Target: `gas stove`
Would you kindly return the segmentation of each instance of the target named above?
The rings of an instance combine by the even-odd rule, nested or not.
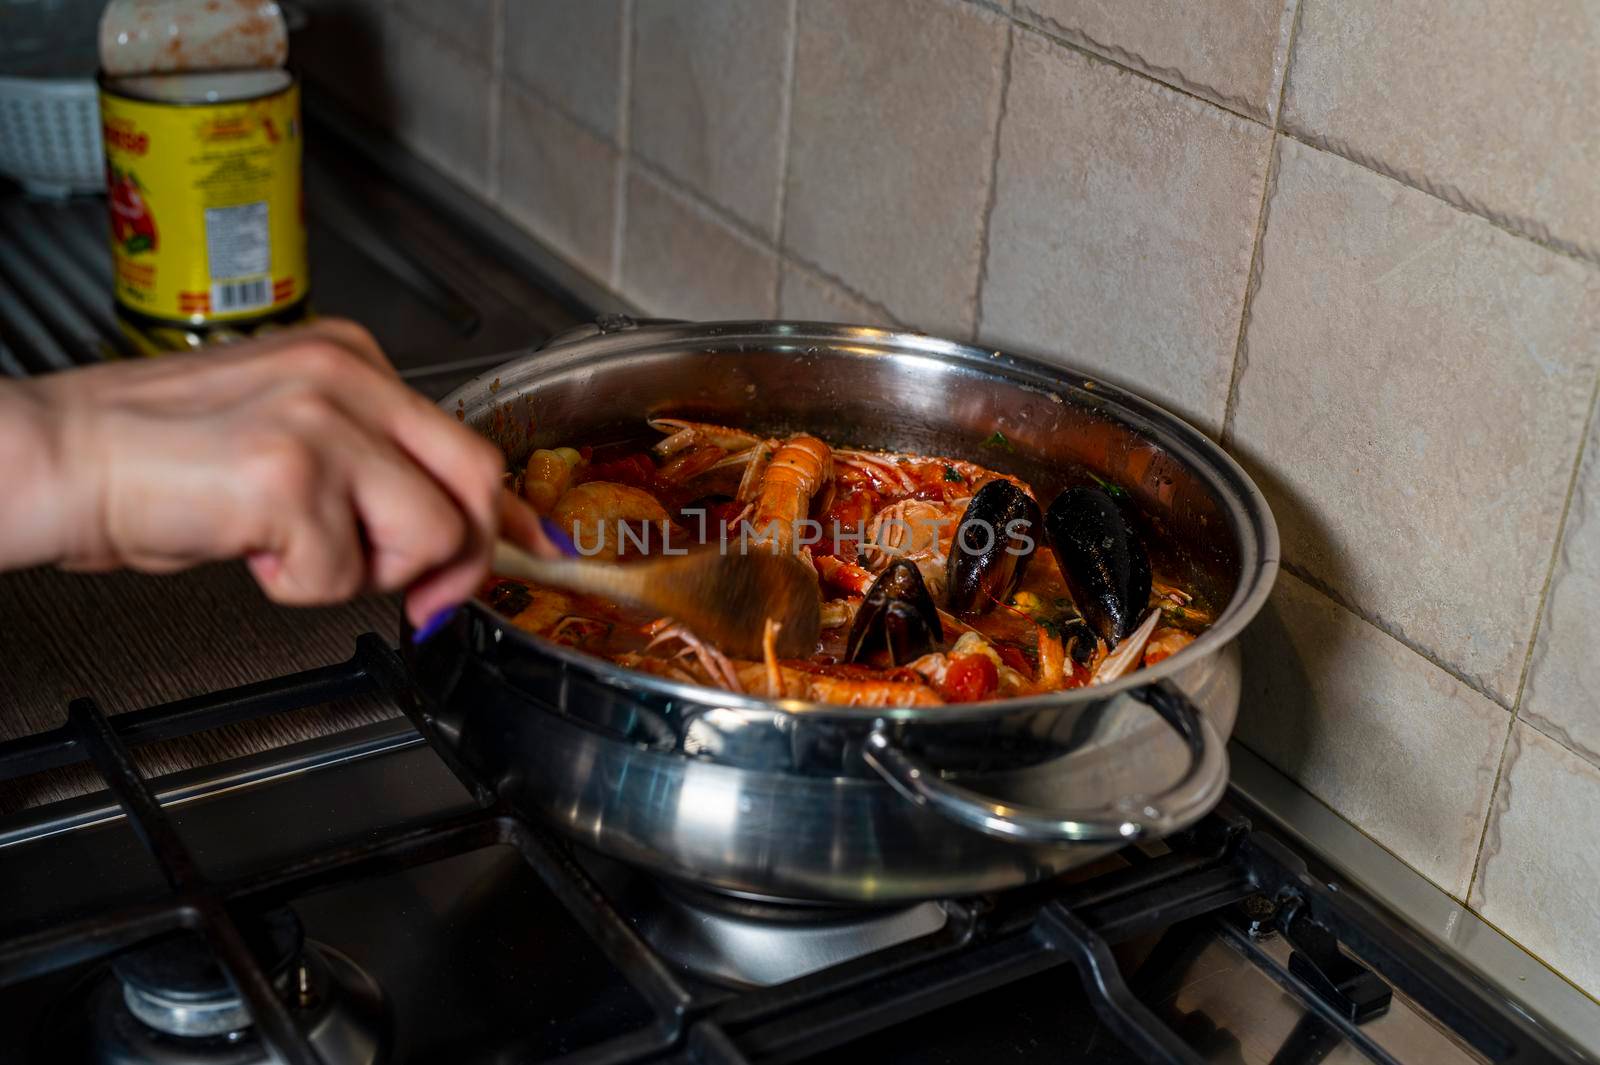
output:
[[[1018,891],[880,910],[783,906],[659,881],[544,833],[435,754],[409,722],[419,710],[396,651],[366,635],[350,660],[260,684],[108,717],[90,700],[73,702],[60,729],[0,745],[0,780],[86,760],[104,777],[108,791],[0,821],[0,1058],[8,1062],[184,1063],[529,1062],[1061,1062],[1590,1062],[1580,1045],[1389,908],[1334,872],[1237,788],[1198,826],[1162,843],[1129,848],[1093,866]],[[128,752],[134,746],[365,693],[384,697],[409,716],[157,781],[142,779]]]

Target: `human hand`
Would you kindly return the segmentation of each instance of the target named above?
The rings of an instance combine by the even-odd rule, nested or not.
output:
[[[81,571],[128,567],[160,574],[215,559],[242,557],[269,597],[287,604],[329,604],[367,590],[406,591],[406,613],[416,626],[470,596],[485,576],[494,539],[501,530],[540,554],[557,554],[528,508],[502,488],[504,461],[498,449],[401,383],[370,334],[350,321],[325,320],[221,350],[97,366],[10,385],[1,407],[34,432],[34,447],[0,444],[0,460],[28,463],[25,486],[0,522],[0,566],[52,562]]]

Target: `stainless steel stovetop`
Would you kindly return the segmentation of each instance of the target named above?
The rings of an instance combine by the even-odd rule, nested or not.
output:
[[[990,1061],[1320,1062],[1573,1062],[1593,1060],[1576,1041],[1328,865],[1235,787],[1218,813],[1168,843],[1132,849],[1055,881],[999,895],[872,912],[772,907],[658,882],[544,834],[449,769],[404,719],[149,783],[135,771],[126,746],[274,714],[365,691],[385,695],[410,716],[419,712],[396,652],[364,636],[352,660],[281,680],[107,718],[91,701],[74,702],[61,729],[0,746],[0,779],[66,760],[91,759],[111,792],[22,813],[0,825],[0,1057],[9,1062],[577,1062]]]

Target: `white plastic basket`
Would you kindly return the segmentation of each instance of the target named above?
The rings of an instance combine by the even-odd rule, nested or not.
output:
[[[97,89],[94,80],[97,57],[96,29],[105,0],[0,0],[0,174],[20,181],[31,193],[60,196],[105,189]]]
[[[93,79],[41,78],[0,76],[0,172],[21,182],[30,193],[63,197],[76,192],[102,192],[105,186],[98,99]]]

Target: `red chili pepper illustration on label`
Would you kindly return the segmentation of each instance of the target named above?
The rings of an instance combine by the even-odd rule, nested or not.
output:
[[[108,167],[108,194],[113,239],[129,254],[153,250],[159,245],[156,225],[142,194],[136,177],[130,172],[120,172],[114,167]]]

